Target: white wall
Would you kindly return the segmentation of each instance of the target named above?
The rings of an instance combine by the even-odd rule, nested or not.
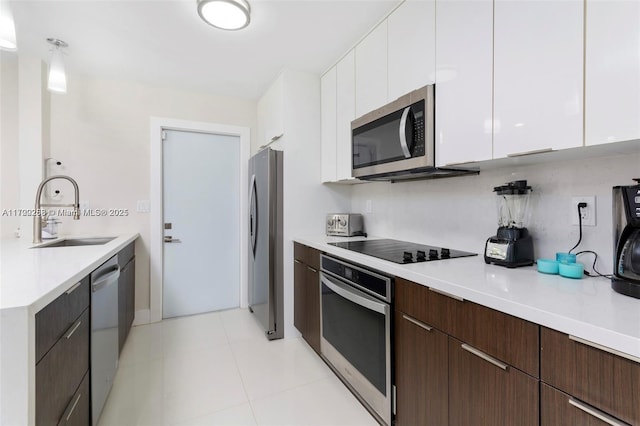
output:
[[[310,234],[321,234],[325,232],[325,215],[330,212],[347,211],[350,204],[348,187],[336,185],[322,185],[320,177],[320,77],[316,75],[285,69],[273,84],[282,84],[284,95],[284,136],[271,146],[275,149],[283,151],[284,196],[283,217],[284,273],[285,337],[291,337],[300,335],[293,325],[293,237]]]
[[[146,86],[135,82],[99,79],[71,73],[68,77],[69,89],[67,94],[51,96],[51,156],[63,162],[63,172],[76,179],[79,185],[81,202],[88,202],[91,209],[104,208],[120,208],[129,210],[129,217],[82,217],[78,222],[65,217],[59,228],[61,233],[72,234],[82,233],[107,235],[124,232],[139,232],[141,236],[136,245],[136,311],[149,309],[149,238],[150,234],[149,213],[136,213],[136,201],[150,199],[150,153],[149,118],[153,116],[256,128],[256,101]],[[71,188],[65,181],[58,186],[63,192],[64,202],[72,200]]]
[[[18,56],[4,52],[0,52],[0,209],[14,209],[19,208],[19,188],[17,184],[19,171],[18,164],[18,83]],[[17,216],[0,216],[0,238],[7,238],[12,237],[19,224]]]
[[[571,204],[571,196],[596,196],[597,227],[583,227],[583,241],[577,250],[593,250],[599,254],[598,269],[603,273],[612,273],[612,187],[618,185],[632,185],[632,179],[640,176],[640,151],[629,155],[556,162],[483,171],[481,175],[401,183],[373,183],[354,186],[352,190],[352,211],[365,213],[366,200],[372,200],[373,212],[365,215],[365,224],[368,234],[470,251],[482,254],[486,239],[495,234],[497,226],[496,202],[493,187],[513,180],[526,179],[533,188],[531,222],[528,228],[533,236],[536,257],[553,258],[557,251],[568,251],[578,241],[578,227],[571,225],[572,216],[578,214]],[[590,254],[579,257],[589,271],[594,260]]]

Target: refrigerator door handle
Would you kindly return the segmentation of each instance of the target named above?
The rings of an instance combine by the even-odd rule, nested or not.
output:
[[[258,225],[257,212],[257,199],[256,176],[254,175],[251,176],[250,193],[250,231],[251,245],[252,253],[255,259],[257,241],[257,229]]]

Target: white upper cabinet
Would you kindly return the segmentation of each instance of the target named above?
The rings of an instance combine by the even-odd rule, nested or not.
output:
[[[336,81],[336,68],[335,66],[321,77],[321,178],[322,182],[332,182],[336,180],[336,135],[336,96],[337,92]]]
[[[337,65],[337,106],[336,110],[337,144],[336,151],[337,157],[337,180],[343,180],[352,179],[351,121],[355,120],[355,92],[356,88],[355,71],[355,53],[352,49]]]
[[[355,49],[356,101],[355,105],[357,118],[387,103],[388,95],[387,50],[387,22],[386,20],[381,23],[358,44]]]
[[[538,0],[495,0],[494,31],[494,159],[538,150],[559,149],[583,146],[583,33],[584,8],[582,0],[543,1]]]
[[[640,138],[640,2],[636,0],[586,0],[586,53],[585,76],[585,145],[592,145]]]
[[[258,147],[262,146],[273,140],[277,140],[279,136],[284,135],[284,123],[285,119],[284,106],[284,77],[282,72],[267,90],[263,96],[259,99],[257,107],[258,123],[258,138],[257,143]]]
[[[388,101],[392,101],[427,84],[433,84],[435,79],[435,41],[436,21],[435,0],[407,0],[387,17],[388,45]]]
[[[436,166],[444,166],[475,161],[488,160],[492,158],[492,112],[493,30],[493,0],[438,0],[437,13],[436,53]]]

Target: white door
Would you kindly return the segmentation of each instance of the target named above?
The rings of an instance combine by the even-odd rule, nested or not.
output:
[[[240,276],[240,138],[236,136],[166,130],[163,142],[163,209],[164,219],[163,318],[175,317],[231,308],[239,306]]]

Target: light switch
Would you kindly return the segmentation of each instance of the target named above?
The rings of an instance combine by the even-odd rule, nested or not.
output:
[[[150,205],[149,200],[138,200],[137,202],[137,206],[136,211],[139,213],[148,213],[150,210]]]

